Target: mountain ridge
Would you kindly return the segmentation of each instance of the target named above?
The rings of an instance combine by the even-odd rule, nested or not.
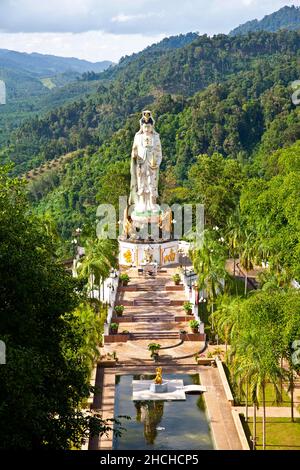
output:
[[[81,73],[89,71],[101,72],[113,64],[113,62],[109,61],[90,62],[86,60],[73,57],[67,57],[57,56],[49,54],[31,53],[15,51],[7,49],[0,49],[0,68],[3,67],[13,69],[17,68],[26,71],[28,71],[38,76],[50,76],[70,71]]]
[[[247,23],[242,24],[230,31],[229,35],[232,36],[247,34],[251,32],[267,31],[268,32],[276,32],[282,29],[291,30],[300,30],[300,7],[292,6],[285,6],[277,11],[265,16],[260,20],[256,19],[245,22]]]

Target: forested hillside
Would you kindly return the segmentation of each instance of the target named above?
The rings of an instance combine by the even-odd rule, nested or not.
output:
[[[105,74],[103,80],[90,82],[94,84],[98,83],[97,93],[91,94],[90,97],[55,110],[44,117],[38,117],[22,124],[10,137],[10,143],[2,152],[2,160],[11,159],[16,163],[15,173],[22,173],[46,161],[71,151],[84,148],[88,145],[99,147],[111,137],[115,131],[122,128],[128,115],[139,111],[146,106],[152,106],[163,94],[179,95],[178,101],[184,106],[185,100],[211,84],[221,82],[242,72],[261,69],[258,75],[272,68],[272,64],[289,68],[291,61],[294,65],[299,53],[300,34],[296,32],[280,32],[275,34],[267,33],[253,34],[248,38],[241,37],[231,38],[221,35],[210,38],[202,36],[182,48],[150,52],[149,50],[136,56],[126,67],[119,67],[113,79],[109,79]],[[283,76],[278,78],[278,84],[282,81],[286,84],[290,74],[293,79],[298,77],[295,68],[293,72],[280,72]],[[263,85],[257,84],[258,92]],[[211,111],[212,105],[206,111]]]
[[[161,184],[162,199],[166,202],[192,202],[194,197],[190,191],[189,170],[196,161],[197,155],[204,154],[212,155],[217,152],[224,157],[230,157],[256,174],[260,174],[267,156],[280,147],[288,146],[300,138],[299,109],[293,105],[290,98],[291,92],[288,84],[299,75],[299,67],[296,61],[287,64],[284,60],[281,65],[265,64],[250,72],[242,72],[224,83],[211,85],[205,90],[186,100],[166,94],[158,99],[153,107],[157,122],[156,126],[161,136],[164,153]],[[59,223],[59,227],[66,238],[70,235],[70,229],[77,223],[94,223],[96,203],[111,202],[117,206],[118,196],[127,194],[129,186],[129,159],[133,135],[137,131],[139,115],[138,113],[127,119],[125,126],[95,152],[90,146],[80,153],[62,169],[52,171],[29,185],[33,200],[39,203],[39,211],[50,211]],[[249,162],[254,160],[250,170]],[[116,183],[112,187],[111,180]],[[230,176],[235,179],[234,173]]]
[[[75,58],[60,57],[52,55],[48,55],[36,53],[30,53],[18,52],[4,49],[0,49],[0,65],[1,69],[4,68],[11,70],[26,71],[33,75],[36,75],[41,77],[50,76],[72,71],[81,74],[88,71],[101,72],[110,66],[113,62],[107,61],[97,62],[93,63],[88,61]]]
[[[266,16],[260,21],[256,19],[251,21],[246,22],[245,24],[241,25],[230,32],[231,36],[245,34],[251,32],[266,31],[271,32],[275,32],[281,29],[292,30],[300,30],[300,11],[299,7],[293,6],[286,6],[275,12]]]
[[[6,143],[9,139],[10,132],[25,120],[37,114],[41,115],[58,106],[63,105],[79,97],[84,96],[90,91],[96,91],[90,83],[79,83],[78,80],[82,74],[89,71],[93,73],[103,71],[113,63],[106,61],[94,63],[74,58],[66,58],[34,53],[30,54],[0,49],[0,80],[5,81],[7,93],[7,106],[0,106],[0,145]]]
[[[300,39],[299,32],[281,32],[275,33],[253,33],[248,37],[230,37],[222,35],[211,38],[189,36],[190,43],[181,36],[182,47],[173,39],[170,48],[156,45],[123,61],[113,69],[113,77],[109,77],[110,71],[93,78],[87,76],[79,83],[81,87],[95,87],[87,99],[82,94],[82,99],[52,111],[45,116],[28,120],[11,135],[9,145],[2,149],[2,160],[15,162],[14,173],[20,174],[69,152],[76,151],[65,163],[52,166],[40,176],[38,169],[29,184],[30,196],[36,211],[54,218],[63,237],[68,240],[75,226],[84,225],[89,231],[94,229],[96,204],[111,201],[117,206],[118,196],[127,194],[129,184],[129,165],[130,149],[141,111],[146,106],[152,109],[156,118],[156,127],[161,136],[164,154],[161,178],[161,195],[165,202],[192,202],[196,194],[192,196],[198,155],[204,154],[211,156],[215,154],[237,162],[244,177],[262,175],[265,159],[279,148],[291,145],[300,138],[299,110],[291,101],[291,83],[300,77],[300,69],[298,60]],[[228,206],[234,207],[239,199],[239,189]],[[213,213],[210,218],[221,225],[225,223],[224,217],[217,220]],[[234,171],[228,178],[235,178]],[[111,180],[118,182],[112,187]]]

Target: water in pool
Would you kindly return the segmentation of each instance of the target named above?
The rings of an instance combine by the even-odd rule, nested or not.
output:
[[[130,416],[130,421],[122,421],[126,429],[121,436],[114,438],[113,449],[126,450],[133,450],[137,449],[148,450],[204,450],[213,449],[211,434],[205,411],[205,403],[202,395],[186,394],[186,401],[132,401],[132,380],[147,379],[151,379],[156,376],[121,375],[116,377],[115,412],[115,416]],[[199,384],[199,375],[164,374],[164,379],[183,379],[184,385]]]

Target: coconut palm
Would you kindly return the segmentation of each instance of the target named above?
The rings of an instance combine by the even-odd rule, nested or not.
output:
[[[237,365],[236,373],[242,375],[249,384],[251,394],[255,408],[259,403],[259,397],[261,397],[263,409],[263,450],[266,450],[266,387],[270,382],[274,388],[276,396],[276,402],[281,400],[280,388],[278,384],[283,374],[281,370],[277,353],[272,347],[272,335],[268,336],[268,329],[264,329],[251,326],[248,330],[240,331],[239,338],[236,343],[235,348],[235,361]]]
[[[238,249],[241,244],[240,242],[242,235],[242,228],[240,211],[238,207],[234,213],[228,218],[226,235],[225,236],[228,244],[230,256],[233,258],[233,272],[234,278],[236,273],[236,259],[238,256]]]
[[[214,303],[217,295],[223,291],[223,286],[227,273],[225,269],[226,255],[225,247],[216,239],[216,235],[210,230],[205,230],[204,234],[204,238],[202,246],[191,251],[191,257],[193,264],[193,266],[198,278],[197,280],[198,288],[206,292],[211,309],[211,313],[213,314],[214,308]],[[214,327],[213,322],[213,316],[212,319],[212,331]]]
[[[253,232],[249,232],[245,230],[240,240],[240,263],[241,267],[245,269],[245,287],[244,292],[245,296],[247,295],[248,275],[248,271],[253,269],[255,257],[256,257],[256,252],[255,241]]]
[[[82,261],[78,265],[78,272],[83,277],[89,277],[91,284],[91,293],[94,289],[94,283],[98,284],[99,294],[99,300],[100,298],[100,292],[101,286],[106,278],[108,278],[111,269],[117,267],[117,250],[114,241],[107,239],[97,239],[96,241],[90,240],[86,241],[85,256]]]
[[[292,290],[285,292],[283,305],[284,311],[284,315],[283,346],[283,357],[286,361],[288,365],[288,372],[287,372],[289,383],[289,389],[291,400],[291,421],[294,422],[294,373],[298,371],[298,373],[300,368],[299,359],[299,355],[295,346],[294,341],[299,339],[300,335],[300,304],[299,293]]]
[[[240,308],[241,300],[240,298],[233,298],[225,294],[218,299],[217,304],[217,310],[213,313],[213,318],[216,331],[219,336],[224,339],[225,343],[225,351],[227,357],[227,346],[231,341],[231,337],[235,335],[239,325]]]

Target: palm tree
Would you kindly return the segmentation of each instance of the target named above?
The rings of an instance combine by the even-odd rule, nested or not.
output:
[[[211,307],[211,313],[213,314],[215,300],[218,294],[223,291],[223,283],[227,275],[225,268],[226,256],[226,252],[225,248],[216,238],[215,234],[210,230],[205,230],[204,235],[204,240],[202,246],[190,252],[195,272],[198,277],[197,283],[200,290],[206,291],[207,296]],[[213,315],[212,317],[212,330],[214,329],[213,320]]]
[[[241,299],[239,298],[233,298],[225,294],[222,295],[217,303],[217,309],[213,315],[214,323],[216,330],[217,334],[222,338],[224,338],[225,344],[225,351],[227,357],[227,346],[230,341],[231,344],[231,339],[235,334],[239,326],[240,307]]]
[[[82,358],[83,362],[87,364],[88,368],[91,369],[95,361],[99,355],[99,346],[101,342],[101,337],[103,325],[102,326],[102,321],[99,316],[95,315],[95,312],[91,306],[86,302],[84,302],[77,307],[74,311],[73,314],[77,319],[82,338],[84,338],[85,342],[78,351],[78,355]]]
[[[228,219],[227,225],[226,238],[228,243],[230,256],[232,256],[233,260],[233,272],[234,278],[236,273],[236,260],[238,253],[238,249],[240,245],[241,235],[242,237],[242,231],[241,218],[239,206],[235,211]]]
[[[245,296],[247,295],[248,273],[249,270],[253,269],[256,252],[255,247],[254,240],[254,236],[252,232],[245,230],[241,239],[240,252],[240,263],[241,267],[245,269],[245,287],[244,292]]]
[[[294,374],[295,370],[299,370],[298,357],[294,359],[295,350],[293,347],[294,340],[298,340],[300,333],[300,316],[299,293],[291,289],[285,293],[283,297],[284,313],[283,355],[289,366],[287,374],[289,382],[289,390],[291,398],[291,421],[294,422]]]
[[[106,278],[108,278],[111,269],[117,267],[117,254],[116,245],[113,240],[105,239],[98,239],[94,241],[89,239],[86,243],[85,256],[83,259],[78,265],[78,271],[81,276],[90,278],[91,284],[91,290],[93,293],[94,285],[94,281],[98,286],[99,301],[100,299],[100,292],[101,286]]]
[[[257,327],[254,327],[247,331],[241,332],[240,338],[236,347],[237,362],[239,365],[238,371],[244,371],[247,381],[249,381],[251,395],[254,399],[253,403],[256,407],[259,403],[258,399],[261,395],[263,408],[263,450],[266,450],[266,387],[270,382],[273,386],[276,394],[276,400],[280,401],[281,397],[280,392],[279,381],[282,376],[282,371],[279,364],[279,359],[277,354],[272,347],[272,339],[269,338],[267,328],[266,331],[258,330]]]

